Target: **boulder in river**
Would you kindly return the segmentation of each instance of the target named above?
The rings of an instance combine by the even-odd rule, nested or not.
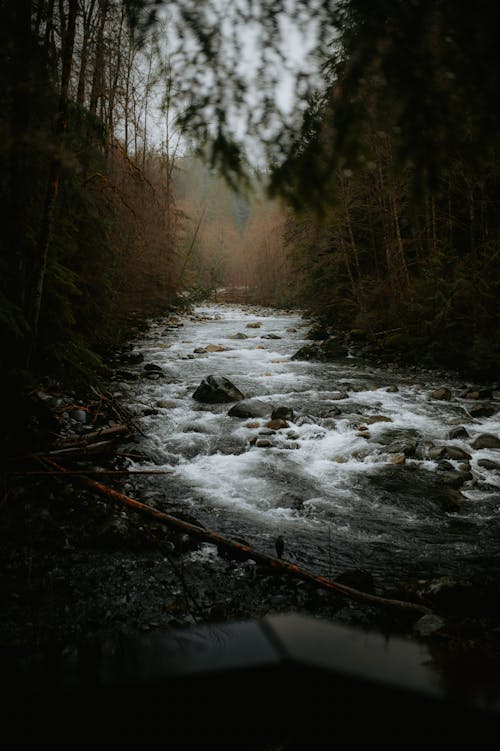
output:
[[[271,415],[272,420],[278,419],[285,420],[289,420],[293,422],[294,418],[294,413],[292,409],[288,407],[284,406],[278,406],[273,409]]]
[[[459,427],[454,428],[449,432],[448,437],[450,440],[464,438],[468,438],[469,434],[466,429],[462,426],[457,426]]]
[[[496,436],[492,434],[486,433],[478,435],[472,443],[472,448],[477,450],[482,449],[496,449],[500,448],[500,439]]]
[[[243,400],[245,396],[230,380],[222,376],[209,375],[203,380],[192,395],[197,401],[209,403],[223,403]]]
[[[496,410],[494,406],[488,403],[480,403],[469,408],[469,412],[471,417],[475,418],[490,417],[495,414]]]
[[[477,461],[478,466],[491,471],[500,471],[500,462],[495,461],[483,458]]]
[[[261,322],[253,322],[246,324],[246,328],[260,328],[261,326]]]
[[[238,333],[237,333],[228,337],[230,339],[237,340],[241,340],[248,339],[248,336],[245,334],[240,332]]]
[[[228,416],[246,419],[247,418],[268,417],[271,411],[271,406],[263,401],[258,399],[243,399],[228,410]]]
[[[144,370],[148,372],[156,372],[160,373],[163,372],[162,368],[158,365],[154,363],[148,363],[144,365]]]
[[[441,387],[434,390],[430,395],[430,399],[441,400],[445,400],[450,401],[452,395],[450,390],[446,387]]]

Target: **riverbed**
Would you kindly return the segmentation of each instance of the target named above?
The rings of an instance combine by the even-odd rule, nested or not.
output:
[[[292,358],[307,343],[311,324],[300,312],[207,303],[179,320],[156,320],[133,344],[132,355],[143,361],[129,368],[138,379],[115,384],[117,393],[124,394],[139,415],[141,434],[135,450],[146,458],[134,461],[132,469],[160,469],[170,472],[127,488],[154,505],[191,514],[208,528],[233,538],[243,539],[263,552],[273,554],[276,536],[284,535],[284,557],[314,572],[331,577],[347,569],[366,568],[382,589],[411,577],[493,575],[500,574],[500,471],[493,465],[500,460],[500,449],[471,447],[477,437],[485,433],[500,436],[500,394],[494,390],[487,402],[494,412],[488,417],[472,417],[470,408],[477,403],[464,395],[472,384],[412,368],[377,366],[352,354],[327,362]],[[212,404],[197,401],[192,394],[207,375],[225,376],[248,398],[257,398],[269,405],[269,417],[244,419],[227,415],[232,403]],[[273,407],[291,408],[293,415],[278,431],[267,427]],[[452,396],[447,400],[430,396],[440,387],[448,387]],[[450,431],[463,426],[463,436],[449,439]],[[207,545],[195,555],[217,556]],[[450,447],[458,450],[459,458],[449,458]],[[440,447],[449,450],[436,459]],[[492,468],[481,466],[488,459]]]

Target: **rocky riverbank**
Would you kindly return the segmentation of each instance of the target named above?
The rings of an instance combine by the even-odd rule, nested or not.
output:
[[[199,623],[254,619],[273,613],[297,612],[387,634],[400,634],[432,644],[439,654],[478,653],[500,658],[500,582],[496,579],[438,577],[434,579],[401,582],[399,589],[374,593],[424,604],[433,614],[424,615],[358,602],[253,562],[234,559],[210,545],[195,540],[116,504],[114,500],[78,484],[79,473],[85,473],[110,488],[123,489],[136,450],[137,426],[131,406],[100,392],[69,396],[46,387],[33,393],[26,408],[25,425],[29,439],[24,449],[3,463],[3,490],[0,514],[0,559],[2,603],[0,642],[4,649],[22,649],[32,653],[44,648],[118,634],[137,635],[150,631],[163,631]],[[73,473],[72,479],[55,476],[47,463],[32,460],[32,454],[65,451]],[[375,584],[370,571],[354,569],[336,574],[336,580],[361,591],[374,592]],[[128,420],[129,432],[120,434],[108,445],[89,453],[84,438],[99,430],[106,431]],[[128,350],[114,364],[117,378],[123,378],[129,365],[140,365],[144,378],[157,378],[159,373]],[[495,388],[483,386],[466,387],[455,395],[485,409]],[[458,459],[441,447],[434,458],[439,463]],[[431,395],[435,400],[456,398],[445,386],[442,391]],[[394,453],[404,460],[419,447],[408,446]],[[182,513],[165,503],[159,510],[182,517]],[[181,322],[173,318],[164,325],[176,328]],[[51,459],[61,459],[61,454],[53,453]],[[444,466],[442,472],[456,471]]]

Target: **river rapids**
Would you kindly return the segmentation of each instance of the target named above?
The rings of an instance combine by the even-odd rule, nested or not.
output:
[[[500,463],[500,449],[473,449],[471,443],[483,432],[500,436],[500,393],[487,401],[497,409],[492,417],[473,418],[470,413],[471,401],[460,396],[465,384],[440,380],[428,371],[374,365],[350,355],[329,363],[291,358],[307,341],[311,323],[299,313],[225,304],[199,305],[178,323],[157,319],[133,344],[133,354],[143,354],[143,363],[133,366],[140,378],[116,386],[134,404],[142,433],[135,450],[146,458],[134,462],[133,469],[165,469],[169,474],[155,475],[130,488],[142,499],[165,510],[187,512],[214,531],[246,542],[274,556],[274,541],[280,533],[285,539],[284,557],[319,574],[332,577],[351,567],[368,569],[380,585],[391,585],[408,578],[442,575],[460,576],[500,573],[500,470],[479,465],[481,458]],[[197,387],[207,375],[225,376],[248,398],[258,398],[273,407],[286,406],[295,413],[287,427],[271,432],[264,418],[244,419],[228,416],[231,404],[204,404],[192,398]],[[460,469],[471,475],[455,494],[459,501],[451,507],[443,502],[447,489],[443,478]],[[428,451],[439,446],[459,448],[471,458],[447,459],[445,469]],[[433,390],[446,385],[454,394],[449,401],[430,398]],[[449,440],[450,430],[464,425],[466,436]],[[145,364],[158,366],[162,372],[144,371]]]

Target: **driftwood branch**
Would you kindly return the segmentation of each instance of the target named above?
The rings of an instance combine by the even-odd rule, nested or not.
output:
[[[285,573],[310,582],[321,588],[335,592],[352,599],[378,606],[410,610],[421,614],[432,613],[429,609],[421,604],[385,598],[363,592],[320,576],[306,570],[299,566],[258,551],[247,545],[234,541],[223,536],[172,516],[140,502],[85,476],[77,476],[73,478],[91,489],[122,505],[125,505],[149,517],[178,531],[192,536],[202,541],[216,545],[218,549],[228,551],[235,557],[241,560],[247,560],[251,559],[258,563],[264,564],[277,572]],[[52,460],[46,459],[48,463],[61,473],[74,477]]]

